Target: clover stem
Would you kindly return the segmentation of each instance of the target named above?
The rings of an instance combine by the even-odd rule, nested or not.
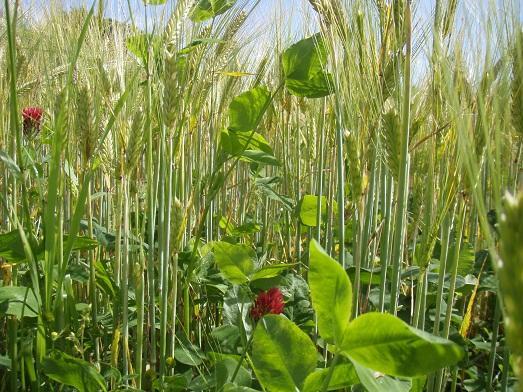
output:
[[[340,358],[340,356],[339,352],[337,352],[334,357],[326,377],[323,382],[322,388],[322,392],[324,392],[328,391],[328,387],[334,371],[334,369],[336,365]]]
[[[236,367],[232,376],[229,382],[233,383],[238,373],[240,368],[243,361],[246,357],[253,340],[254,332],[249,338]]]

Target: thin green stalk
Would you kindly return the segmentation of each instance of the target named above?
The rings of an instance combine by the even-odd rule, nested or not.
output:
[[[466,208],[463,201],[460,202],[459,212],[455,234],[455,244],[453,249],[452,258],[449,265],[453,268],[450,272],[450,282],[447,299],[447,307],[442,336],[444,338],[448,338],[450,333],[452,312],[453,311],[454,299],[456,285],[458,266],[460,252],[463,233],[463,229],[466,215]],[[446,383],[445,379],[445,370],[440,370],[437,374],[436,379],[435,390],[439,392]]]
[[[11,359],[10,380],[10,389],[14,391],[18,390],[18,366],[19,362],[17,337],[18,335],[18,322],[14,316],[10,316],[7,322],[8,346],[9,359]],[[16,270],[12,271],[16,273]],[[15,284],[17,282],[12,282]]]
[[[344,141],[342,125],[339,119],[336,125],[336,153],[337,161],[336,165],[337,179],[337,191],[338,217],[338,230],[339,254],[338,259],[343,268],[346,268],[345,251],[345,208],[344,210],[345,202],[345,188],[344,157],[344,152],[343,145]]]
[[[322,213],[321,214],[322,206],[323,187],[324,177],[324,150],[325,128],[325,123],[324,119],[325,115],[325,99],[322,106],[322,115],[321,120],[318,126],[319,128],[318,137],[319,141],[318,142],[318,172],[316,189],[316,193],[318,197],[317,208],[317,219],[316,240],[321,243]]]
[[[301,200],[302,196],[302,186],[301,182],[302,174],[302,163],[301,165],[302,156],[301,151],[299,129],[298,133],[295,138],[295,148],[296,154],[295,158],[296,162],[296,179],[295,190],[296,200]],[[299,217],[297,217],[296,221],[295,245],[295,249],[296,259],[299,264],[298,270],[301,271],[302,267],[302,244],[301,240],[302,234],[302,226],[301,221]]]
[[[500,299],[496,297],[496,302],[493,322],[492,331],[491,344],[489,357],[488,370],[488,376],[487,380],[489,387],[489,391],[494,391],[494,387],[493,383],[494,379],[494,375],[497,353],[498,342],[499,330],[499,326],[501,318],[501,306]]]
[[[14,44],[16,20],[16,6],[15,9],[15,18],[11,22],[11,7],[8,0],[5,0],[4,5],[7,27],[6,29],[8,41],[9,60],[8,67],[10,74],[10,125],[11,131],[15,136],[15,142],[13,152],[16,152],[16,158],[21,160],[22,142],[22,137],[20,128],[18,122],[18,109],[16,87],[16,53]],[[10,386],[13,391],[18,390],[18,363],[19,363],[17,338],[18,336],[18,322],[15,317],[9,317],[7,322],[8,346],[8,350],[11,361]],[[12,284],[17,286],[17,267],[12,267]],[[13,197],[16,197],[17,184],[13,175]],[[13,206],[17,206],[17,200],[14,199]]]
[[[411,15],[411,5],[409,0],[405,5],[405,14],[404,19],[406,39],[406,49],[404,75],[404,85],[402,113],[401,134],[401,152],[399,165],[399,175],[397,208],[395,221],[394,236],[392,260],[393,270],[391,294],[391,305],[389,311],[396,316],[397,308],[400,272],[403,256],[403,252],[408,198],[407,194],[409,185],[409,154],[411,95],[411,68],[412,46]]]
[[[135,281],[134,283],[136,291],[137,311],[137,324],[136,337],[135,360],[135,371],[137,375],[137,387],[142,388],[143,372],[143,356],[144,334],[145,294],[144,285],[145,256],[143,249],[143,244],[140,244],[140,249],[138,255],[138,262],[135,263],[134,267]],[[135,195],[134,203],[136,210],[134,215],[139,216],[139,204],[137,195]]]
[[[500,391],[505,392],[509,391],[508,390],[508,382],[510,371],[510,351],[508,346],[504,346],[503,365],[503,369],[501,383]]]
[[[167,158],[164,163],[167,167],[167,173],[164,173],[166,184],[162,185],[163,191],[162,202],[158,205],[164,212],[163,216],[158,224],[163,225],[162,229],[163,235],[161,243],[161,302],[160,339],[160,376],[164,376],[166,371],[167,343],[168,298],[169,286],[169,268],[171,251],[170,250],[171,207],[172,203],[172,179],[173,175],[172,154],[172,139],[168,141],[166,154]]]
[[[190,299],[190,286],[189,282],[184,282],[183,291],[183,308],[184,324],[185,332],[187,337],[190,338],[191,319],[191,315],[190,306],[191,308]]]
[[[359,313],[361,283],[362,253],[362,249],[365,248],[364,244],[362,240],[364,227],[364,217],[360,214],[364,211],[362,198],[358,198],[353,220],[353,233],[352,240],[355,245],[353,263],[354,263],[355,273],[354,279],[352,283],[353,287],[352,308],[352,317],[356,318]]]
[[[254,334],[252,334],[246,344],[243,351],[241,356],[233,373],[229,382],[233,383],[236,378],[236,377],[243,362],[248,354],[248,350],[249,350],[253,340]]]
[[[166,191],[168,178],[166,172],[166,149],[165,140],[166,136],[165,127],[162,127],[158,149],[159,154],[158,161],[158,195],[157,203],[158,225],[158,258],[159,264],[158,269],[159,275],[158,279],[159,283],[158,291],[159,299],[159,311],[160,323],[159,338],[160,342],[159,349],[159,354],[160,378],[163,378],[165,373],[166,333],[167,313],[165,308],[167,304],[167,283],[168,265],[166,261],[166,251],[165,247],[166,235],[165,229],[166,215]]]
[[[121,277],[120,283],[122,311],[122,362],[123,370],[122,372],[124,377],[128,376],[130,373],[131,364],[129,362],[129,329],[128,298],[129,268],[129,239],[130,235],[129,218],[130,211],[129,204],[129,185],[125,175],[122,179],[123,207],[123,231],[122,235],[123,243],[123,253]],[[125,382],[127,385],[128,381],[126,378]]]
[[[378,150],[375,146],[372,158],[369,188],[366,196],[365,205],[365,219],[363,227],[363,234],[361,238],[362,249],[360,254],[362,267],[367,268],[371,267],[371,263],[370,254],[368,246],[370,242],[371,235],[374,230],[373,224],[374,220],[374,205],[375,201],[379,196],[379,184],[377,183],[379,179],[379,169]]]
[[[155,192],[153,146],[152,111],[152,82],[150,72],[148,72],[146,91],[146,119],[145,123],[146,141],[146,166],[147,188],[147,221],[148,243],[149,245],[147,257],[147,276],[148,298],[148,326],[150,341],[150,349],[149,358],[152,370],[156,368],[156,315],[155,308],[156,304],[155,297],[155,254],[154,250],[155,236]]]
[[[337,364],[341,358],[341,355],[338,353],[336,353],[329,367],[329,370],[323,382],[322,387],[322,392],[327,392],[329,389],[329,385],[333,375],[334,374],[334,370]]]
[[[424,305],[426,300],[427,288],[427,268],[421,267],[418,276],[418,283],[416,291],[415,306],[415,310],[413,320],[413,326],[419,329],[424,330],[424,319],[425,307]]]
[[[382,183],[381,190],[382,195],[381,199],[384,224],[381,241],[380,255],[381,269],[380,297],[379,302],[379,307],[381,312],[385,311],[386,294],[388,269],[392,235],[391,231],[392,227],[392,217],[393,209],[392,204],[394,188],[394,183],[392,177],[387,170],[385,164],[381,164],[383,169],[381,179]]]
[[[94,250],[88,251],[89,265],[89,299],[91,306],[92,328],[94,339],[94,345],[96,362],[99,363],[101,358],[100,355],[100,341],[98,331],[98,302],[96,288],[96,280],[95,257]],[[89,182],[88,186],[86,206],[87,204],[88,228],[88,237],[93,239],[93,222],[91,200],[91,185]]]
[[[447,271],[447,265],[450,241],[450,236],[454,223],[454,214],[451,214],[445,218],[441,230],[441,241],[440,262],[438,276],[438,285],[436,297],[436,307],[435,318],[433,328],[433,334],[440,337],[440,318],[443,301],[444,282]]]
[[[461,205],[458,218],[458,223],[456,229],[456,235],[454,248],[453,250],[451,263],[452,269],[450,272],[450,283],[447,301],[447,309],[444,324],[443,337],[447,339],[450,333],[452,311],[454,299],[459,262],[459,257],[462,244],[463,230],[466,214],[466,208],[463,201]]]

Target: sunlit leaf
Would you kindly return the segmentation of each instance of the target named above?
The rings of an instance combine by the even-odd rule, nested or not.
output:
[[[335,391],[344,389],[359,383],[360,381],[352,363],[343,363],[335,366],[332,372],[327,391]],[[329,368],[324,368],[322,369],[317,369],[306,378],[304,386],[303,392],[315,392],[323,390],[323,385],[328,374],[331,369]]]
[[[11,263],[17,263],[22,262],[26,260],[26,256],[24,250],[23,243],[18,230],[13,230],[13,231],[0,235],[0,257]]]
[[[39,308],[37,299],[32,289],[27,287],[19,286],[4,286],[0,288],[0,314],[6,314],[14,316],[21,320],[22,317],[37,317]]]
[[[318,210],[318,196],[314,195],[304,195],[298,205],[298,210],[301,223],[307,226],[312,227],[316,227],[318,224],[318,218],[317,214]],[[321,216],[324,221],[327,215],[328,205],[328,201],[326,197],[322,195],[321,200]],[[335,201],[331,201],[333,204],[334,214],[337,210],[337,204]]]
[[[381,392],[385,391],[390,392],[409,392],[411,389],[411,381],[407,380],[398,380],[364,367],[355,362],[354,366],[357,376],[362,384],[368,392]]]
[[[340,264],[328,255],[314,239],[309,243],[309,271],[308,280],[311,292],[312,304],[317,316],[318,327],[320,335],[323,339],[329,343],[338,345],[344,340],[345,334],[349,320],[351,316],[352,300],[352,286],[347,274]]]
[[[275,277],[279,275],[285,271],[291,268],[297,264],[272,264],[274,265],[269,265],[262,268],[258,270],[251,276],[251,280],[254,281],[260,279],[265,279]]]
[[[44,358],[42,362],[42,371],[51,379],[65,385],[71,386],[82,392],[103,391],[107,390],[103,378],[91,364],[83,360],[71,356],[57,350],[53,350],[49,356]]]
[[[226,279],[235,284],[241,284],[247,282],[251,274],[254,270],[254,261],[255,255],[253,250],[245,244],[232,244],[222,241],[213,243],[213,251],[215,258],[215,260],[221,272]]]
[[[345,337],[338,347],[348,357],[362,365],[385,374],[402,377],[415,377],[422,376],[435,371],[443,367],[454,365],[463,357],[463,350],[456,344],[448,340],[437,337],[411,327],[400,319],[389,314],[375,313],[367,313],[352,321],[345,331]]]
[[[323,97],[332,93],[332,76],[325,72],[327,58],[327,54],[323,40],[320,33],[300,41],[290,47],[283,53],[282,60],[285,82],[287,88],[291,94],[302,97],[315,98]]]
[[[235,4],[237,0],[199,0],[192,9],[190,13],[190,19],[195,22],[201,22],[219,15],[224,13],[228,10]]]
[[[272,149],[268,143],[262,135],[256,132],[251,131],[247,132],[232,132],[228,130],[223,130],[221,134],[221,147],[224,152],[231,156],[240,156],[242,161],[252,162],[269,165],[278,166],[280,165],[279,161],[274,157]]]
[[[229,121],[228,129],[237,132],[239,131],[244,132],[255,130],[258,126],[264,114],[268,108],[271,99],[271,95],[267,88],[263,86],[258,86],[235,97],[230,104],[228,113]]]
[[[252,361],[259,380],[267,391],[295,391],[301,389],[307,377],[316,367],[316,349],[310,338],[293,323],[283,316],[277,315],[268,315],[259,321],[253,336]]]

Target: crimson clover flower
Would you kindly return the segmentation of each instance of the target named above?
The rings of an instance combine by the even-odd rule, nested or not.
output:
[[[31,133],[39,131],[43,115],[44,112],[42,108],[38,107],[27,107],[22,110],[23,128],[24,134],[30,135]]]
[[[257,321],[267,314],[281,314],[284,309],[284,302],[282,293],[279,288],[272,288],[267,291],[261,291],[256,298],[253,306],[250,312],[251,317],[256,321]]]

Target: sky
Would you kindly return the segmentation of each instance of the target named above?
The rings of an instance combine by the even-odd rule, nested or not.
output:
[[[106,15],[112,18],[125,21],[129,19],[128,3],[130,4],[134,15],[138,24],[142,24],[145,22],[146,8],[142,0],[105,0],[106,8]],[[70,8],[85,5],[89,6],[95,0],[21,0],[22,6],[27,10],[37,17],[46,13],[52,4],[62,5],[66,8]],[[303,8],[301,0],[262,0],[259,7],[258,14],[268,14],[277,7],[282,7],[283,10],[290,12]],[[463,13],[474,12],[478,10],[486,10],[490,4],[495,3],[523,3],[523,0],[459,0],[460,5]],[[163,14],[168,14],[170,10],[176,2],[176,0],[167,0],[165,5],[155,6],[149,6],[148,11],[152,18],[159,18]],[[422,18],[429,15],[434,7],[435,0],[415,0],[416,7],[420,12],[419,16]],[[523,20],[523,6],[520,4],[520,19]]]
[[[166,20],[177,0],[167,0],[165,5],[145,7],[143,0],[105,0],[105,16],[122,21],[130,21],[129,5],[138,27],[144,28],[146,19],[151,20]],[[460,5],[457,19],[466,19],[469,23],[474,20],[479,21],[485,17],[481,14],[489,10],[493,5],[499,7],[503,4],[512,4],[519,14],[519,19],[523,22],[523,0],[457,0]],[[276,10],[282,11],[284,15],[292,13],[303,14],[305,8],[310,9],[306,1],[298,0],[261,0],[255,16],[263,20],[268,20],[266,16],[273,16]],[[21,0],[22,8],[37,20],[46,14],[53,5],[69,8],[84,6],[89,7],[95,0]],[[433,15],[435,0],[414,0],[416,11],[415,19],[421,24]],[[288,18],[296,22],[300,18]],[[244,0],[248,2],[254,0]]]
[[[476,61],[484,55],[485,51],[486,33],[485,29],[487,16],[492,14],[492,7],[508,10],[519,16],[519,20],[523,22],[523,0],[458,0],[458,9],[455,26],[467,46],[466,54],[470,61]],[[283,22],[290,21],[285,26],[290,30],[296,30],[298,35],[315,33],[307,30],[316,29],[310,23],[311,9],[306,0],[261,0],[260,4],[249,20],[253,29],[263,27],[262,33],[269,31],[275,17],[283,15]],[[177,0],[167,0],[165,5],[153,6],[145,6],[142,0],[105,0],[105,13],[107,17],[126,22],[130,21],[129,4],[135,21],[140,28],[144,29],[147,21],[161,21],[167,20]],[[424,33],[432,24],[435,0],[414,0],[415,10],[413,17],[414,35],[414,47],[418,48],[414,60],[415,73],[421,76],[429,65],[427,58],[431,50],[431,41],[423,38]],[[95,0],[21,0],[22,9],[35,20],[39,20],[46,15],[53,6],[63,7],[67,9],[83,6],[89,7]],[[237,4],[252,2],[256,0],[238,0]]]
[[[107,17],[123,21],[130,21],[129,4],[136,22],[140,27],[144,27],[147,13],[148,13],[150,20],[161,19],[164,15],[168,16],[176,1],[174,0],[167,0],[165,5],[151,6],[145,7],[143,0],[105,0],[105,12]],[[94,0],[21,0],[22,7],[38,17],[40,15],[45,14],[52,4],[59,5],[65,8],[72,8],[82,6],[90,7]],[[258,12],[268,13],[279,2],[290,4],[294,0],[263,0],[260,4]]]

